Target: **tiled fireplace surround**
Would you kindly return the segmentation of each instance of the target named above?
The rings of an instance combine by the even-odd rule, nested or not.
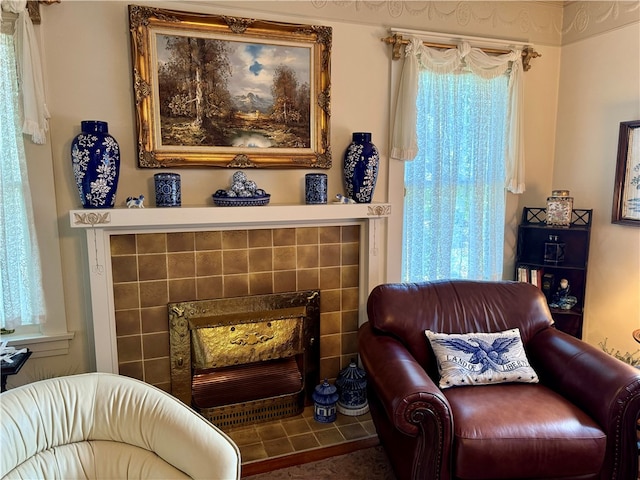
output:
[[[321,290],[320,376],[333,379],[357,354],[357,328],[364,319],[364,307],[369,290],[380,281],[381,261],[377,251],[380,240],[379,221],[390,214],[390,207],[385,204],[372,205],[278,206],[225,208],[198,208],[91,211],[77,210],[70,212],[72,227],[87,228],[87,250],[91,284],[93,320],[97,371],[116,372],[141,379],[170,392],[169,332],[166,303],[313,289]]]
[[[247,230],[131,234],[112,236],[111,241],[112,265],[119,372],[140,379],[170,391],[169,338],[167,303],[315,289],[321,290],[321,376],[331,378],[357,354],[359,226],[358,225]]]

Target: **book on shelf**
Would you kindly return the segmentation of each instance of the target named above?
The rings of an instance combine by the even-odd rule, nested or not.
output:
[[[541,289],[542,289],[542,283],[543,273],[542,269],[538,268],[531,268],[530,271],[530,283],[531,283]]]
[[[528,283],[529,281],[529,276],[528,267],[524,266],[519,266],[517,270],[517,281],[522,282]]]
[[[520,265],[517,270],[517,280],[521,282],[531,283],[532,284],[543,290],[543,284],[544,272],[542,268],[525,266],[526,265]]]

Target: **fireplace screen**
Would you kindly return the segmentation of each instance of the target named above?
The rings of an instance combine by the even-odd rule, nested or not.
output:
[[[220,427],[270,420],[300,413],[306,403],[311,403],[311,394],[319,379],[319,290],[175,303],[169,304],[170,343],[172,394],[193,407]]]

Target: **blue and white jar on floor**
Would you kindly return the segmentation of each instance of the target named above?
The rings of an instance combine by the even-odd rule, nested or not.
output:
[[[108,133],[108,123],[103,121],[81,121],[81,133],[74,138],[71,145],[71,153],[74,176],[82,204],[84,208],[112,208],[114,204],[119,177],[120,153],[118,142]]]
[[[324,379],[323,383],[316,386],[312,394],[312,398],[314,402],[314,420],[320,423],[331,423],[335,421],[337,416],[337,408],[336,406],[339,396],[337,392],[337,387],[329,383],[327,379]]]
[[[379,154],[377,148],[371,141],[371,133],[361,132],[356,132],[352,134],[352,140],[345,153],[344,157],[343,168],[346,196],[358,203],[371,203],[377,178],[379,166]]]
[[[339,395],[339,399],[337,403],[337,411],[342,414],[349,416],[359,416],[369,411],[367,396],[367,385],[366,372],[355,364],[355,360],[351,360],[350,365],[342,370],[339,374],[335,382]]]

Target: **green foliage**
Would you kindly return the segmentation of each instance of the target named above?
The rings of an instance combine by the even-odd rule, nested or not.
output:
[[[630,365],[635,367],[640,368],[640,349],[639,349],[632,353],[627,352],[623,354],[618,350],[610,349],[607,348],[607,337],[605,340],[599,344],[603,351],[612,356]]]

